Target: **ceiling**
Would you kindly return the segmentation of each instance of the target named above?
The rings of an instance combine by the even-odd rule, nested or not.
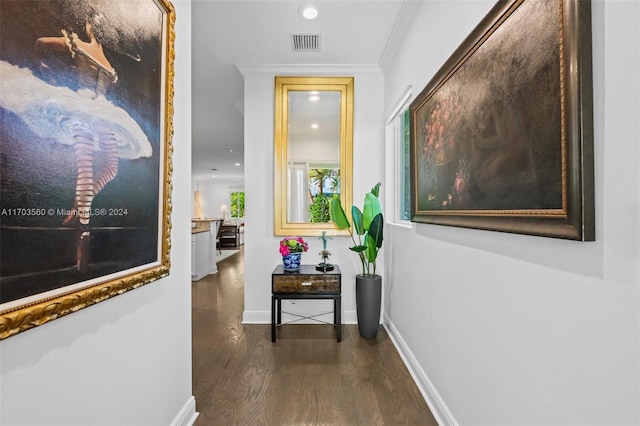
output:
[[[301,1],[294,0],[276,1],[269,0],[245,1],[192,0],[192,176],[195,181],[230,179],[242,180],[244,176],[243,108],[244,88],[243,78],[236,65],[330,64],[334,65],[363,64],[379,64],[389,54],[391,42],[397,35],[399,18],[402,14],[404,0],[357,0],[353,1],[323,0]],[[320,52],[293,52],[289,34],[320,34]],[[311,3],[320,13],[314,21],[305,20],[300,14],[301,8]]]

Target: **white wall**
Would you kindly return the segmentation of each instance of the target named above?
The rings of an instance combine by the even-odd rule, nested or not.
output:
[[[309,69],[281,67],[277,69],[257,67],[241,67],[245,82],[245,170],[249,171],[245,175],[246,217],[245,244],[245,263],[252,266],[245,269],[245,308],[243,321],[247,323],[270,323],[271,273],[282,260],[278,251],[279,237],[274,236],[273,188],[274,140],[274,76],[287,74],[308,75],[333,75],[354,76],[354,182],[353,195],[354,203],[361,206],[366,192],[377,182],[383,179],[383,144],[382,105],[383,87],[382,74],[377,66],[358,66],[343,68],[319,65]],[[357,257],[347,249],[351,240],[347,237],[334,237],[327,245],[332,254],[330,261],[339,265],[343,278],[342,304],[345,322],[355,322],[355,275],[361,270]],[[331,301],[306,300],[298,302],[296,307],[291,306],[291,301],[282,301],[288,311],[320,313],[327,307],[331,310]],[[322,261],[318,253],[322,250],[322,243],[317,237],[308,237],[309,251],[303,255],[303,264],[315,264]],[[379,272],[384,270],[379,264]]]
[[[578,242],[414,223],[411,229],[388,225],[385,254],[387,294],[386,321],[405,351],[404,355],[442,422],[479,425],[562,424],[622,425],[640,423],[639,319],[640,246],[639,103],[640,52],[638,47],[640,3],[626,1],[595,1],[592,6],[593,38],[596,222],[596,242]],[[385,72],[385,110],[389,111],[408,85],[413,85],[414,98],[495,2],[491,1],[420,2],[401,47]]]
[[[340,139],[338,134],[338,138],[312,139],[308,139],[295,141],[293,140],[288,141],[288,161],[313,162],[321,162],[340,163]]]
[[[190,69],[191,55],[191,0],[173,0],[177,15],[176,27],[175,105],[174,126],[172,243],[170,276],[62,318],[11,337],[0,342],[0,424],[8,426],[19,425],[152,425],[187,424],[195,411],[191,390],[191,341],[190,210],[190,192],[183,189],[190,187],[191,91]]]
[[[244,191],[244,181],[241,179],[211,179],[209,180],[203,180],[195,182],[192,186],[192,191],[201,191],[202,193],[204,218],[222,218],[222,214],[219,207],[224,204],[230,209],[230,193],[234,191]],[[230,219],[230,213],[226,213],[226,218]]]

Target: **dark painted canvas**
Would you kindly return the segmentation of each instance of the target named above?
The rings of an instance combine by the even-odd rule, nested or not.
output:
[[[542,235],[589,239],[590,232],[567,232],[567,226],[582,228],[583,223],[572,223],[576,208],[584,213],[582,200],[589,199],[591,190],[581,178],[578,182],[571,173],[579,168],[592,148],[580,149],[593,144],[589,133],[576,135],[573,131],[575,124],[592,125],[581,113],[590,109],[590,87],[572,87],[571,61],[580,54],[583,60],[590,47],[590,39],[568,37],[570,31],[579,31],[585,20],[578,21],[574,2],[529,0],[499,3],[443,67],[411,105],[412,171],[413,220],[418,221]],[[581,176],[593,174],[588,161],[578,172]],[[581,193],[579,206],[570,198]],[[577,104],[574,97],[588,95]],[[582,62],[581,67],[590,67],[590,63]]]

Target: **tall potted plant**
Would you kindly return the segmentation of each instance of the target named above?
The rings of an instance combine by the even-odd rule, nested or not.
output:
[[[362,265],[362,274],[356,275],[356,302],[359,331],[361,336],[365,338],[372,338],[376,336],[379,324],[381,306],[382,282],[382,277],[376,274],[376,259],[383,242],[383,226],[384,222],[380,202],[378,197],[381,184],[379,181],[365,196],[364,205],[362,212],[357,206],[352,206],[353,228],[351,225],[342,207],[339,199],[333,199],[331,207],[332,217],[338,229],[348,229],[354,245],[350,249],[358,255]]]

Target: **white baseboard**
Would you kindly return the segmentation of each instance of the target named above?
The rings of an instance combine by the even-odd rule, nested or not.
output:
[[[357,315],[356,311],[345,311],[347,312],[343,312],[343,318],[342,320],[343,324],[357,324]]]
[[[271,324],[271,315],[270,311],[246,311],[246,309],[243,313],[242,324]]]
[[[194,396],[190,396],[183,407],[175,418],[171,424],[171,426],[193,426],[199,414],[196,411],[195,399]]]
[[[271,324],[271,311],[244,311],[243,315],[242,324]],[[342,313],[342,324],[357,324],[357,316],[355,311],[346,311]],[[313,324],[318,322],[311,320],[298,321],[298,323],[303,324],[308,323]],[[312,313],[305,314],[304,312],[299,314],[307,316],[312,315]],[[283,316],[285,315],[283,312]]]
[[[388,316],[384,314],[384,325],[387,332],[417,385],[431,411],[439,425],[456,426],[458,425],[455,419],[442,399],[426,374],[406,344],[404,340],[395,326]]]

